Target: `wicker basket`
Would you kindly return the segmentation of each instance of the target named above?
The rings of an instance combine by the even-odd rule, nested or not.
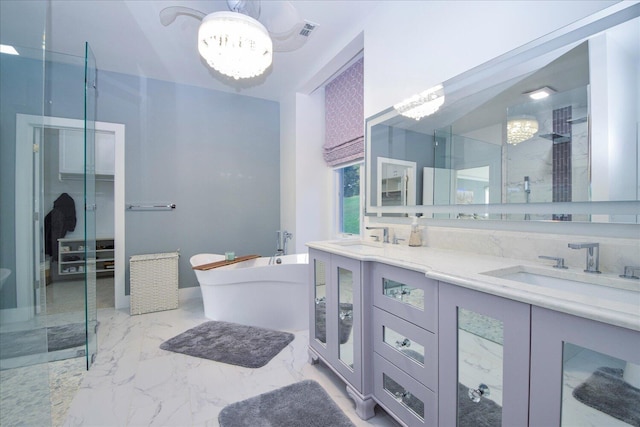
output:
[[[179,252],[130,256],[130,311],[131,315],[174,309],[178,308],[178,266]]]

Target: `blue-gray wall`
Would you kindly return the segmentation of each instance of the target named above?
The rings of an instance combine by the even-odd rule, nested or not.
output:
[[[129,75],[98,71],[97,121],[124,123],[126,127],[125,158],[126,169],[125,194],[126,203],[176,203],[175,212],[126,212],[126,260],[132,255],[180,250],[180,287],[196,286],[197,282],[189,264],[189,256],[203,252],[272,255],[275,251],[275,233],[280,223],[279,105],[275,102]],[[1,211],[0,232],[0,265],[15,270],[14,235],[15,113],[39,115],[43,113],[42,61],[0,54],[0,143],[0,207]],[[46,66],[44,115],[79,119],[83,117],[83,68],[78,58],[55,55]],[[0,296],[0,308],[15,307],[15,284],[9,279]]]
[[[180,250],[180,287],[197,286],[197,280],[189,265],[189,256],[203,252],[271,255],[275,250],[275,234],[280,222],[279,105],[275,102],[116,73],[98,72],[98,120],[126,124],[126,186],[125,193],[126,203],[176,203],[176,211],[139,211],[126,213],[126,256]]]

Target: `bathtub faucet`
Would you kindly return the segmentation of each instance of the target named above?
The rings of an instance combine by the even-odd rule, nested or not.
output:
[[[293,237],[292,233],[285,230],[277,230],[277,235],[276,256],[287,255],[287,241]]]

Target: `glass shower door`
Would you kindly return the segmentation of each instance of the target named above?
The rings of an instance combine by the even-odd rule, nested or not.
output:
[[[84,211],[85,227],[84,234],[85,238],[84,253],[85,265],[85,316],[86,338],[86,361],[88,370],[94,360],[97,350],[97,298],[96,288],[97,284],[96,271],[96,219],[95,162],[95,127],[96,105],[96,64],[95,57],[88,43],[85,43],[85,81],[84,104],[84,157],[85,163],[84,186]]]

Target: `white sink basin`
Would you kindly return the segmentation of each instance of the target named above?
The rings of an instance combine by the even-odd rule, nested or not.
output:
[[[551,271],[529,267],[518,266],[512,268],[481,273],[491,276],[536,286],[612,301],[636,305],[640,308],[640,283],[627,283],[616,278],[586,273],[579,273],[563,270]]]
[[[347,247],[350,249],[355,250],[364,251],[376,249],[381,249],[382,245],[381,243],[362,240],[342,240],[338,241],[331,242],[334,244],[340,246]]]

